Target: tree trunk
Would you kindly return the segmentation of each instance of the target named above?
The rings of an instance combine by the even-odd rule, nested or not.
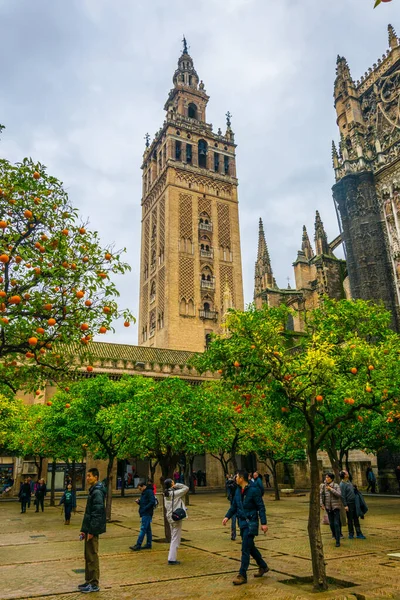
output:
[[[108,461],[107,468],[107,487],[106,510],[106,520],[109,521],[111,520],[112,504],[113,480],[113,468],[115,456],[110,456]]]
[[[324,591],[328,589],[327,583],[326,570],[323,548],[320,525],[320,507],[319,492],[320,480],[317,456],[317,449],[309,442],[308,449],[308,455],[310,463],[310,472],[311,484],[309,510],[308,530],[312,561],[313,577],[314,591]]]
[[[150,476],[150,477],[154,484],[155,480],[155,472],[159,461],[157,460],[153,463],[151,459],[149,460]]]
[[[224,478],[225,479],[229,472],[228,466],[229,460],[227,461],[225,460],[224,455],[223,453],[218,455],[211,454],[212,457],[219,461],[223,470]]]
[[[173,479],[173,473],[176,465],[179,459],[179,455],[165,455],[158,458],[162,473],[161,481],[162,485],[166,479]],[[167,521],[166,516],[165,509],[163,512],[164,518],[164,522],[165,538],[168,543],[171,541],[171,534],[169,522]]]
[[[346,450],[345,453],[345,459],[346,469],[350,476],[349,454],[349,450]]]
[[[236,453],[234,449],[231,454],[231,459],[230,459],[232,463],[234,472],[236,473],[238,470],[238,465],[236,455]]]
[[[39,456],[39,464],[37,461],[36,456],[34,460],[36,468],[38,469],[37,480],[38,482],[40,478],[41,480],[43,465],[43,457],[41,456]]]
[[[71,470],[72,489],[76,494],[76,461],[74,460],[72,461]]]
[[[274,481],[274,485],[275,499],[276,501],[280,501],[280,493],[277,475],[276,461],[271,461],[272,468],[271,469]]]
[[[56,467],[56,462],[54,459],[52,462],[52,466],[51,485],[50,502],[50,506],[55,506],[55,487]]]
[[[190,495],[193,491],[193,478],[191,475],[190,461],[186,455],[185,457],[184,479],[186,485],[189,487],[189,491],[186,497],[185,501],[188,506],[190,503]]]
[[[196,493],[196,487],[194,483],[193,471],[193,467],[195,456],[195,455],[189,457],[189,468],[190,476],[192,484],[190,488],[190,492],[194,494]]]
[[[122,462],[122,466],[121,485],[121,497],[125,497],[125,480],[126,464],[127,462],[125,458]]]

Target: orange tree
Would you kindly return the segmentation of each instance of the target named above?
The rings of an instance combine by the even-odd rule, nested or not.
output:
[[[241,390],[248,389],[251,394],[263,392],[269,405],[269,414],[277,419],[294,414],[296,420],[296,430],[304,429],[309,462],[311,484],[308,529],[312,561],[314,589],[319,590],[328,589],[320,525],[319,490],[320,478],[317,456],[329,433],[349,421],[355,421],[362,410],[368,414],[376,410],[386,411],[400,392],[399,336],[389,329],[390,316],[384,309],[362,301],[334,301],[325,299],[319,308],[307,314],[307,328],[303,335],[294,336],[284,328],[290,311],[285,307],[256,309],[251,306],[247,312],[231,311],[226,318],[227,335],[215,337],[208,351],[194,360],[199,371],[219,370],[224,380],[239,386]]]
[[[22,400],[14,397],[8,397],[0,394],[0,452],[3,453],[13,454],[19,446],[18,433],[21,428],[22,423],[25,421],[27,409]]]
[[[84,349],[95,334],[107,332],[111,327],[112,320],[122,316],[127,326],[132,319],[129,311],[119,311],[116,301],[118,292],[112,280],[112,274],[126,272],[130,267],[120,259],[121,253],[110,246],[102,247],[97,232],[90,231],[80,219],[77,211],[70,203],[61,182],[47,174],[44,166],[27,158],[21,163],[14,165],[5,160],[0,160],[0,382],[15,391],[19,389],[37,389],[45,380],[57,378],[72,367],[64,344],[79,343]]]

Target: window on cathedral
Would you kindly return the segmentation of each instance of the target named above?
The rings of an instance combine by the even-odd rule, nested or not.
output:
[[[188,107],[188,117],[191,118],[196,119],[198,118],[197,114],[197,107],[194,103],[190,103]]]
[[[192,163],[192,145],[190,144],[186,144],[186,162],[190,164]]]
[[[186,313],[186,301],[183,297],[180,302],[180,314],[185,315]]]
[[[182,148],[182,142],[177,140],[176,142],[175,140],[175,159],[177,160],[181,160]]]
[[[214,152],[214,170],[215,172],[219,172],[220,160],[220,154],[216,152]]]
[[[157,228],[155,224],[154,223],[152,230],[152,240],[155,240],[156,238],[157,232]]]
[[[205,312],[209,312],[210,310],[210,304],[207,302],[205,302],[204,305],[204,310]]]
[[[193,300],[189,300],[188,305],[188,315],[193,316],[194,316],[194,304]]]
[[[229,157],[225,155],[224,158],[224,172],[225,174],[229,174]]]
[[[201,139],[198,143],[198,166],[204,168],[208,167],[207,166],[207,147],[208,149],[207,143],[205,140]]]
[[[193,76],[189,75],[189,86],[193,85],[192,84],[192,77]]]

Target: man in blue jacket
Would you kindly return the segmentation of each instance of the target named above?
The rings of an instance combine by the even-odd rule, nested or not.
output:
[[[139,506],[139,515],[141,518],[141,526],[138,538],[136,544],[130,547],[131,550],[136,551],[141,550],[142,545],[145,535],[147,539],[147,542],[143,549],[152,549],[152,534],[151,525],[153,513],[155,505],[155,497],[153,489],[153,484],[146,484],[146,482],[140,482],[138,488],[141,493],[140,499],[136,499],[136,502]]]
[[[269,569],[266,563],[263,559],[259,550],[255,547],[254,538],[258,533],[258,519],[260,518],[262,530],[264,534],[268,531],[265,507],[261,495],[260,489],[254,485],[249,485],[248,474],[245,470],[239,470],[236,477],[237,488],[233,502],[222,523],[225,526],[230,518],[236,514],[238,519],[242,541],[242,548],[241,565],[238,576],[233,581],[233,585],[241,585],[247,583],[247,572],[250,561],[250,555],[254,558],[259,568],[254,577],[262,577]]]

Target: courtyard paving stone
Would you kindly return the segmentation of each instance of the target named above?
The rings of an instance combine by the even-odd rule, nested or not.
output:
[[[285,581],[312,574],[307,532],[307,500],[303,497],[284,498],[280,503],[266,498],[269,527],[268,534],[259,536],[256,542],[272,571],[259,581],[253,578],[256,567],[251,563],[248,585],[235,589],[231,582],[239,567],[240,539],[230,541],[230,528],[221,527],[221,521],[227,509],[227,501],[221,493],[196,495],[192,500],[188,518],[183,525],[183,542],[179,551],[180,566],[172,567],[166,565],[168,546],[163,540],[164,534],[161,510],[157,508],[153,524],[154,539],[153,550],[134,553],[128,547],[136,541],[139,527],[137,507],[130,498],[114,500],[113,520],[100,542],[101,563],[101,592],[95,596],[101,600],[148,599],[149,595],[156,600],[186,598],[226,600],[268,598],[279,600],[306,600],[323,598],[339,600],[357,600],[400,599],[400,561],[388,558],[387,553],[400,551],[400,499],[367,498],[370,509],[363,525],[367,540],[344,540],[340,548],[335,548],[328,526],[322,528],[328,575],[357,585],[346,589],[332,589],[323,594],[311,594],[310,586],[288,585]],[[25,515],[19,515],[19,503],[0,502],[0,600],[39,598],[58,600],[83,598],[75,587],[83,581],[83,546],[78,540],[85,500],[79,499],[77,515],[73,515],[71,525],[65,527],[59,508],[44,507],[46,512],[37,514],[32,507]]]

